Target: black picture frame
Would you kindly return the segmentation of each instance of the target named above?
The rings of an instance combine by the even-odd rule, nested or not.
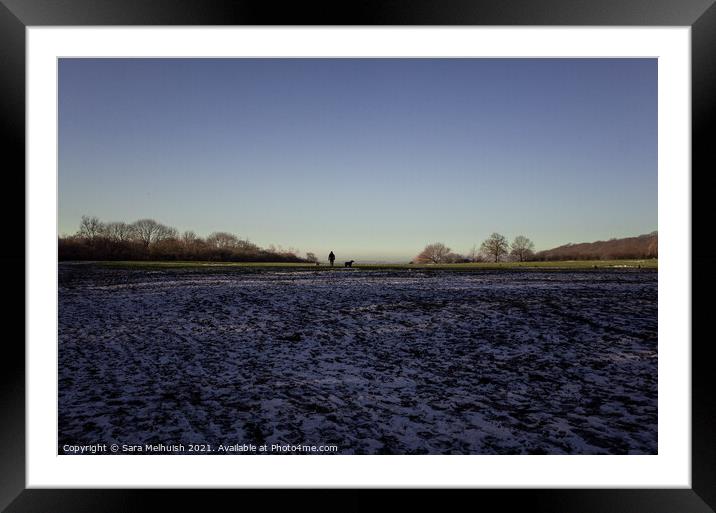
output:
[[[445,510],[454,501],[476,505],[499,504],[499,508],[559,512],[707,512],[716,510],[716,398],[716,379],[709,356],[710,337],[698,335],[711,313],[710,303],[698,299],[714,288],[716,255],[705,238],[693,237],[706,232],[711,215],[704,197],[715,189],[715,158],[707,134],[712,132],[716,110],[716,9],[713,0],[438,0],[330,2],[321,0],[283,5],[269,1],[221,0],[0,0],[0,118],[5,200],[0,203],[9,243],[1,257],[6,272],[4,318],[6,328],[0,363],[0,509],[9,512],[80,512],[157,510],[194,511],[236,510],[250,498],[269,500],[271,505],[340,511],[363,509],[383,500],[385,491],[287,490],[97,490],[25,489],[25,348],[24,343],[25,281],[18,269],[26,267],[24,243],[26,229],[14,220],[25,210],[25,30],[27,26],[118,25],[562,25],[691,26],[692,113],[692,333],[692,360],[692,489],[517,489],[453,491],[450,495],[430,494]],[[426,505],[425,492],[414,490],[404,501]]]

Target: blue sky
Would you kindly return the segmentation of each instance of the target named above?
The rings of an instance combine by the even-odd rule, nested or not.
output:
[[[207,235],[213,231],[230,231],[261,245],[275,244],[325,255],[332,249],[339,259],[408,261],[427,243],[439,241],[463,253],[495,231],[511,238],[524,233],[542,250],[566,243],[635,235],[657,230],[657,61],[653,59],[60,59],[59,70],[59,233],[74,234],[84,213],[109,221],[129,221],[149,217],[180,229]]]

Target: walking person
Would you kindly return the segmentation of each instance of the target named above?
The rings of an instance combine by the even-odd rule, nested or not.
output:
[[[334,253],[332,251],[329,253],[329,257],[328,257],[330,264],[331,268],[334,265],[335,257]]]

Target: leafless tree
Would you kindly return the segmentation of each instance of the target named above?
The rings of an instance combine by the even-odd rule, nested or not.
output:
[[[473,246],[470,250],[467,255],[467,260],[468,258],[470,262],[480,262],[483,260],[482,255],[481,255],[479,250],[476,245],[473,245]]]
[[[528,238],[522,235],[518,235],[514,240],[511,245],[511,254],[517,261],[523,262],[530,258],[534,253],[534,243]]]
[[[141,242],[145,247],[149,247],[153,243],[163,240],[177,237],[177,233],[176,229],[164,225],[152,219],[142,219],[133,223],[131,226],[134,232],[135,239]]]
[[[316,257],[315,253],[311,252],[307,252],[306,255],[306,260],[309,262],[314,263],[318,261],[317,257]]]
[[[108,222],[104,228],[104,234],[109,239],[116,242],[125,242],[130,240],[133,238],[134,232],[132,226],[124,222]]]
[[[157,232],[155,237],[155,241],[157,242],[165,240],[174,239],[178,239],[178,232],[175,228],[166,226],[160,224],[159,230]]]
[[[503,235],[496,233],[492,233],[481,245],[481,252],[488,256],[492,261],[497,262],[507,254],[509,246],[507,239]]]
[[[241,239],[237,240],[235,247],[238,250],[244,252],[252,252],[260,250],[259,246],[253,243],[247,238],[245,239]]]
[[[97,217],[93,216],[91,217],[82,215],[82,216],[78,235],[82,238],[92,241],[101,236],[104,229],[104,225]]]
[[[190,247],[196,244],[198,238],[195,232],[188,230],[183,232],[181,239],[185,247]]]
[[[152,219],[141,219],[132,224],[134,231],[135,238],[139,241],[143,243],[146,248],[155,240],[160,224]]]
[[[436,264],[445,262],[447,257],[450,253],[450,248],[441,243],[434,243],[432,244],[428,244],[414,260],[417,263],[432,263]]]
[[[214,232],[207,237],[206,241],[209,246],[218,249],[236,249],[239,245],[239,239],[234,235],[230,233],[226,232]]]

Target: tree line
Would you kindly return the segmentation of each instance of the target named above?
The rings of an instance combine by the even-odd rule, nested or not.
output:
[[[132,223],[118,222],[104,222],[96,217],[82,216],[79,228],[75,234],[58,238],[58,260],[181,260],[314,263],[319,261],[314,253],[306,253],[305,257],[300,257],[297,249],[271,246],[264,248],[228,232],[214,232],[203,238],[190,231],[179,233],[177,229],[150,219],[141,219]],[[474,245],[466,255],[456,253],[441,242],[429,244],[416,256],[412,263],[423,264],[517,261],[588,260],[658,258],[658,235],[656,231],[646,235],[591,243],[567,244],[554,249],[535,252],[533,243],[527,236],[519,235],[510,242],[506,237],[498,233],[493,233],[478,246]]]
[[[167,226],[152,219],[141,219],[132,223],[118,222],[104,222],[96,217],[82,216],[78,231],[74,235],[58,238],[58,260],[182,260],[268,262],[308,262],[311,257],[316,258],[312,253],[305,258],[298,257],[298,250],[271,246],[264,248],[228,232],[214,232],[204,238],[198,236],[192,231],[185,231],[180,234],[177,229]]]
[[[658,235],[656,231],[651,233],[637,236],[586,243],[568,244],[552,249],[538,252],[534,259],[548,261],[571,260],[601,260],[624,259],[645,259],[658,258]]]
[[[422,264],[517,261],[601,260],[622,259],[649,259],[658,257],[658,232],[653,233],[638,236],[590,243],[568,244],[549,250],[535,252],[534,243],[524,235],[519,235],[510,243],[506,237],[498,233],[491,234],[479,247],[475,246],[465,255],[455,253],[443,243],[428,244],[415,258],[413,263]]]
[[[510,259],[516,261],[528,261],[534,257],[534,243],[528,238],[522,235],[517,236],[510,244],[507,238],[498,233],[493,233],[487,239],[483,241],[479,248],[475,245],[466,255],[455,253],[443,243],[435,243],[429,244],[414,258],[413,263],[422,264],[485,262],[498,262]]]

